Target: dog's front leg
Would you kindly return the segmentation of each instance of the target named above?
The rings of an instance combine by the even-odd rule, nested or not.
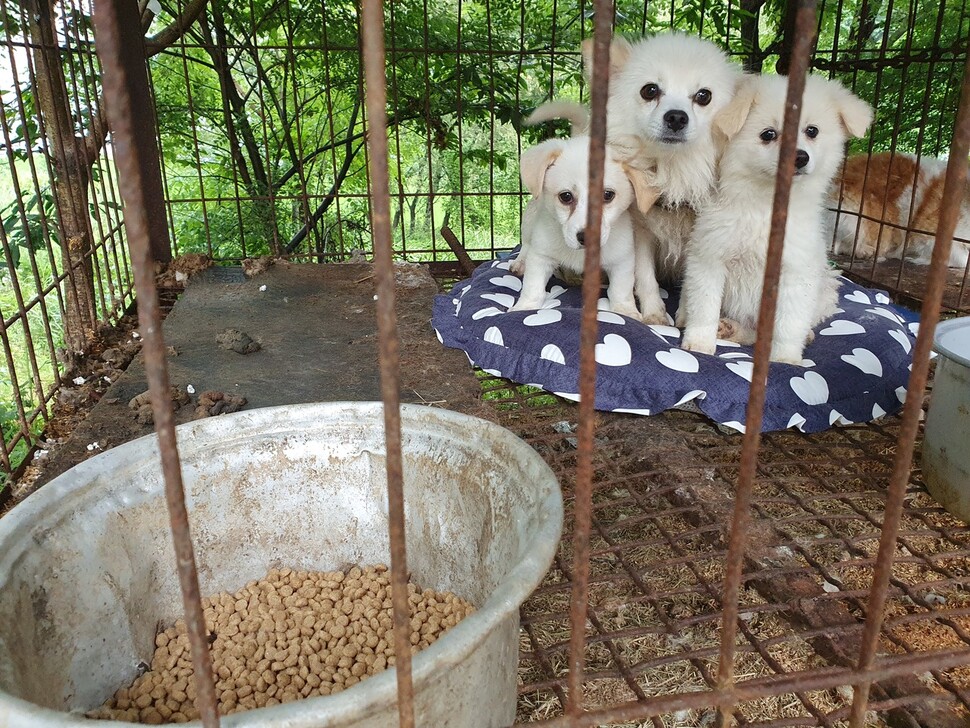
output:
[[[636,305],[634,294],[634,273],[630,266],[616,266],[607,271],[609,282],[607,293],[611,310],[616,313],[637,320],[641,320],[641,315]]]
[[[652,238],[649,234],[644,232],[637,235],[635,246],[635,259],[634,282],[636,296],[640,303],[641,319],[645,324],[667,324],[666,308],[660,294],[660,290],[656,275],[655,253]]]
[[[808,341],[817,307],[816,304],[819,294],[818,286],[806,281],[786,282],[784,271],[779,284],[778,299],[770,359],[771,361],[798,365],[802,364],[804,348]]]
[[[685,315],[685,329],[681,344],[682,348],[700,353],[711,354],[715,353],[725,283],[726,271],[724,264],[719,260],[693,260],[689,257],[687,261],[681,308]]]
[[[544,256],[536,255],[531,255],[526,261],[521,292],[518,300],[508,311],[538,310],[544,304],[546,296],[546,287],[555,265]]]

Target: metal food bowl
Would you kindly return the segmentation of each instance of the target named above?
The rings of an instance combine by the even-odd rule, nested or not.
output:
[[[150,435],[115,448],[73,468],[38,491],[0,520],[0,726],[9,727],[93,726],[83,715],[137,677],[139,662],[151,660],[157,625],[172,623],[182,612],[156,439]],[[402,422],[408,562],[413,581],[423,588],[451,591],[473,602],[477,610],[414,659],[415,714],[419,726],[507,726],[515,719],[519,607],[544,576],[558,546],[562,525],[562,497],[554,474],[534,451],[504,428],[476,418],[427,407],[403,405]],[[178,428],[187,500],[203,595],[236,590],[276,566],[304,570],[332,570],[348,564],[389,563],[383,409],[380,403],[325,403],[261,409],[194,422]],[[223,718],[223,725],[255,727],[386,726],[397,723],[395,674],[392,668],[338,694],[263,708]]]

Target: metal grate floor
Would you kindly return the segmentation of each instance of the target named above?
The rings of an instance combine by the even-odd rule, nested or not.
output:
[[[650,418],[600,413],[597,418],[591,571],[584,707],[588,710],[633,701],[656,701],[658,718],[624,725],[714,726],[714,711],[701,706],[700,695],[680,701],[671,695],[710,690],[716,678],[722,570],[741,436],[724,432],[697,414],[673,412]],[[739,703],[737,726],[845,726],[852,695],[847,683],[858,650],[897,428],[894,418],[882,423],[837,428],[821,434],[773,433],[763,438],[746,568],[737,665],[739,692],[759,695]],[[869,725],[944,728],[970,725],[970,667],[958,666],[970,662],[970,528],[943,511],[921,486],[918,453],[897,549],[878,666],[886,677],[873,687]],[[561,715],[565,704],[571,553],[571,505],[575,452],[570,426],[575,424],[576,405],[481,374],[487,415],[520,435],[541,453],[562,481],[568,520],[559,554],[547,578],[522,608],[519,720],[525,722]]]

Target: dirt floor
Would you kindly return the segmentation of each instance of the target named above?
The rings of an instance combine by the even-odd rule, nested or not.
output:
[[[597,414],[591,572],[583,702],[588,711],[633,701],[643,703],[712,689],[716,674],[721,615],[722,569],[741,439],[695,414],[673,411],[656,417]],[[741,726],[845,726],[851,701],[850,681],[861,634],[899,421],[891,418],[883,422],[837,428],[822,434],[776,433],[763,438],[745,569],[736,663],[738,684],[763,696],[741,702],[734,723]],[[245,397],[249,407],[313,400],[378,399],[373,294],[370,266],[275,266],[249,280],[233,269],[212,270],[191,282],[165,323],[173,385],[197,391],[178,410],[179,422],[195,417],[200,394],[209,389]],[[543,584],[522,607],[519,720],[526,723],[564,713],[571,579],[576,406],[547,394],[479,374],[476,380],[463,353],[442,348],[428,324],[436,283],[422,267],[410,266],[399,269],[398,306],[402,348],[402,399],[465,411],[497,422],[524,438],[545,458],[560,479],[567,504],[566,526],[559,552]],[[946,514],[924,491],[916,458],[896,554],[878,665],[895,670],[874,687],[868,726],[951,728],[970,726],[970,528]],[[38,466],[37,485],[99,451],[152,430],[127,403],[146,388],[137,357],[80,424]],[[623,724],[673,728],[706,728],[716,723],[713,710],[676,708],[658,709],[656,717]],[[231,348],[252,349],[246,339],[226,329],[247,335],[260,348],[244,355]],[[138,349],[129,336],[118,346]]]

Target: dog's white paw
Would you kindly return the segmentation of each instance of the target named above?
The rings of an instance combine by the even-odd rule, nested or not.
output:
[[[681,344],[681,348],[699,353],[710,354],[714,354],[716,347],[716,340],[709,336],[687,329],[684,333]]]
[[[795,345],[778,345],[777,343],[772,346],[770,357],[770,361],[773,362],[803,366],[803,347]]]
[[[650,325],[666,325],[668,321],[666,311],[662,301],[659,299],[651,304],[646,304],[641,301],[641,306],[643,310],[640,320],[645,324]]]
[[[637,320],[641,320],[641,315],[639,311],[635,306],[628,304],[615,304],[611,302],[610,307],[611,311],[620,315],[628,317]]]
[[[509,266],[509,271],[514,274],[521,277],[524,273],[525,269],[525,256],[520,255],[512,261]]]
[[[686,327],[686,308],[682,305],[678,307],[675,316],[675,326],[682,329]]]
[[[537,303],[533,301],[523,300],[521,299],[508,309],[508,313],[520,311],[532,311],[540,309],[542,305],[542,301]]]
[[[735,341],[735,337],[740,333],[742,328],[739,323],[731,319],[725,318],[721,318],[718,325],[717,334],[717,338],[730,341]]]

